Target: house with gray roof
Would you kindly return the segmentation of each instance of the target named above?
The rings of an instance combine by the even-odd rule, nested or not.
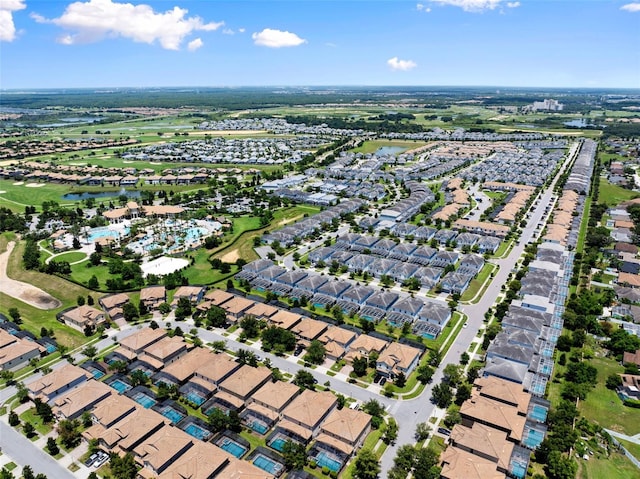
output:
[[[448,323],[452,316],[451,310],[446,304],[433,301],[426,301],[421,310],[417,314],[417,320],[442,328]]]
[[[318,288],[317,293],[325,295],[330,297],[334,299],[340,298],[343,293],[348,289],[352,287],[350,282],[345,281],[341,280],[336,280],[332,279],[324,284]]]
[[[321,247],[316,249],[309,253],[308,257],[310,262],[314,264],[318,263],[320,261],[326,261],[335,251],[335,249],[328,247]]]
[[[345,301],[359,305],[363,305],[368,298],[374,294],[376,290],[372,287],[364,285],[353,285],[352,287],[342,292],[339,299]]]
[[[371,253],[374,254],[386,257],[388,257],[389,253],[397,246],[397,243],[390,239],[381,239],[377,242],[375,244],[371,249]]]
[[[364,271],[365,271],[377,277],[379,277],[386,274],[400,262],[393,260],[382,258],[378,258],[365,267]]]
[[[524,381],[528,371],[528,366],[524,364],[519,363],[509,360],[497,357],[492,358],[487,360],[486,365],[481,373],[483,377],[487,377],[492,376],[509,381],[522,384]]]
[[[457,234],[455,231],[451,230],[441,229],[436,232],[434,236],[434,239],[443,245],[451,241],[455,240]]]
[[[483,254],[487,253],[494,254],[500,246],[501,242],[499,238],[488,236],[483,236],[477,241],[478,251]]]
[[[438,251],[432,258],[429,265],[433,267],[441,267],[443,268],[450,265],[455,265],[458,259],[459,255],[458,253],[450,251]]]
[[[397,223],[391,230],[394,234],[400,237],[404,237],[408,236],[413,235],[417,228],[418,227],[414,225],[409,223]]]
[[[315,274],[307,277],[302,280],[296,284],[296,288],[308,292],[312,294],[316,294],[321,286],[328,282],[328,278],[319,274]]]
[[[420,246],[414,250],[409,259],[410,262],[415,263],[422,265],[428,265],[435,255],[437,254],[438,250],[427,246]]]
[[[398,243],[389,251],[388,258],[403,261],[408,261],[412,254],[418,247],[416,244],[408,243]]]
[[[309,274],[307,271],[298,269],[299,270],[288,271],[276,277],[272,282],[274,284],[282,284],[291,287],[293,287],[302,280],[306,278]]]
[[[335,247],[346,249],[348,249],[358,241],[361,237],[361,235],[354,233],[347,233],[337,238],[335,245]]]
[[[425,301],[419,298],[409,296],[399,300],[391,306],[390,311],[403,314],[411,317],[415,317],[421,310],[425,306]]]
[[[462,294],[466,289],[469,285],[473,277],[471,275],[452,271],[447,273],[441,281],[440,284],[442,291],[453,294]]]
[[[486,356],[487,360],[494,358],[500,358],[505,359],[528,366],[532,357],[535,353],[534,348],[527,347],[509,342],[507,336],[501,336],[494,339],[487,350]]]
[[[435,228],[424,226],[419,226],[412,234],[416,240],[429,241],[434,237],[437,231]]]
[[[426,287],[431,287],[437,283],[442,275],[444,270],[440,268],[420,267],[414,272],[413,276],[420,280],[421,284]]]
[[[461,248],[466,246],[470,248],[474,247],[477,244],[481,237],[479,235],[472,233],[460,233],[456,238],[457,247]]]
[[[397,262],[396,265],[387,272],[387,275],[391,277],[395,281],[402,282],[409,278],[413,277],[416,272],[420,267],[418,265],[405,262]]]
[[[349,251],[343,250],[337,250],[339,251],[334,251],[328,259],[328,263],[329,265],[336,261],[341,265],[345,264],[347,260],[348,260],[358,253],[353,253]]]
[[[360,254],[356,254],[343,263],[348,267],[350,271],[364,271],[367,266],[376,259],[372,256]]]
[[[465,256],[460,263],[457,272],[460,273],[469,274],[474,276],[480,272],[485,263],[483,256],[470,254]]]
[[[351,250],[361,252],[367,249],[370,251],[379,240],[380,239],[374,236],[363,235],[351,245]]]
[[[257,276],[263,279],[273,282],[274,279],[288,271],[284,268],[277,265],[273,265],[259,272]]]
[[[399,294],[389,291],[379,291],[374,294],[365,300],[365,305],[378,308],[387,312],[393,304],[399,299]]]

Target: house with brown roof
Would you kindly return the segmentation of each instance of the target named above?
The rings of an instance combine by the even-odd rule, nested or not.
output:
[[[154,380],[158,381],[162,381],[168,384],[175,384],[179,385],[183,384],[193,376],[197,370],[207,364],[207,363],[216,356],[210,350],[203,348],[193,348],[180,357],[180,361],[175,361],[163,368],[159,373],[154,376]]]
[[[202,301],[204,295],[206,291],[206,287],[202,286],[181,286],[175,291],[171,305],[174,309],[176,307],[178,302],[180,298],[188,298],[193,306]]]
[[[455,447],[449,447],[441,454],[441,461],[442,469],[440,475],[441,479],[506,479],[506,475],[498,471],[495,463],[487,459],[484,459],[466,451]]]
[[[294,333],[302,343],[308,343],[319,338],[328,328],[328,324],[322,321],[315,320],[310,318],[303,317],[300,321],[290,328],[290,331]]]
[[[289,330],[304,318],[300,315],[283,309],[279,309],[275,314],[268,319],[268,322],[272,325],[284,329]]]
[[[211,390],[215,390],[220,383],[226,379],[238,369],[241,365],[225,354],[215,353],[208,352],[208,355],[202,355],[203,360],[198,363],[194,371],[194,378],[209,383]]]
[[[147,308],[150,311],[156,310],[163,303],[167,301],[166,292],[166,288],[163,286],[149,286],[141,289],[140,294],[140,300]]]
[[[61,313],[60,318],[64,323],[73,328],[80,331],[84,331],[86,327],[96,328],[98,326],[105,323],[106,319],[104,312],[88,305],[82,305]]]
[[[271,378],[271,369],[262,366],[255,368],[248,365],[243,365],[226,379],[219,384],[219,389],[233,395],[246,402],[250,396],[267,383]]]
[[[633,352],[624,352],[623,355],[623,364],[628,364],[626,363],[634,364],[638,366],[640,366],[640,349]]]
[[[219,474],[215,476],[215,479],[274,479],[274,476],[246,461],[232,458],[227,466]]]
[[[227,319],[232,322],[235,322],[244,317],[247,311],[253,307],[256,303],[240,296],[234,296],[233,298],[225,302],[220,306],[227,312]]]
[[[188,350],[187,345],[182,338],[178,336],[170,337],[167,336],[156,342],[144,348],[143,353],[138,356],[138,360],[146,363],[157,370],[175,362],[180,358],[186,354]]]
[[[130,299],[128,295],[124,293],[119,293],[106,296],[99,299],[99,303],[108,315],[111,320],[115,321],[119,320],[124,319],[123,310],[124,304],[128,303]]]
[[[257,302],[250,308],[244,314],[253,316],[259,320],[264,320],[269,322],[272,317],[280,310],[273,306],[263,303]]]
[[[269,381],[260,388],[247,399],[245,409],[241,415],[242,420],[247,424],[251,424],[256,420],[261,422],[270,427],[281,417],[281,413],[299,393],[299,388],[293,384],[279,381]]]
[[[155,329],[145,327],[137,332],[129,336],[119,340],[120,345],[114,352],[115,355],[120,356],[126,360],[131,361],[135,359],[144,352],[144,349],[161,340],[167,336],[167,331],[161,328]]]
[[[317,437],[317,441],[326,441],[328,445],[333,445],[334,441],[328,441],[327,438],[331,438],[339,441],[351,448],[350,454],[361,446],[371,429],[371,416],[361,411],[354,410],[349,408],[343,408],[341,409],[334,409],[325,420],[320,427],[320,433]]]
[[[499,401],[482,396],[474,391],[471,398],[463,403],[460,409],[460,413],[462,418],[462,425],[472,428],[474,423],[478,423],[486,425],[507,433],[507,439],[514,442],[519,443],[523,438],[523,433],[526,421],[526,417],[519,414],[517,408]]]
[[[414,347],[396,342],[391,342],[380,355],[376,362],[376,372],[382,376],[394,379],[402,372],[407,378],[418,364],[422,351]]]
[[[337,399],[331,392],[320,392],[312,391],[307,389],[294,399],[285,409],[282,414],[283,420],[278,426],[283,426],[282,422],[287,421],[308,431],[308,438],[314,437],[318,434],[321,424],[333,410],[337,404]]]
[[[136,410],[102,432],[97,438],[102,446],[118,454],[124,454],[131,451],[161,428],[166,426],[166,418],[151,409],[137,408]]]
[[[617,283],[621,285],[628,286],[632,288],[640,288],[640,275],[628,273],[621,272],[618,276]]]
[[[99,426],[105,429],[120,421],[139,407],[136,402],[124,395],[110,395],[102,401],[92,410],[91,415],[93,426]]]
[[[26,366],[32,358],[38,358],[41,354],[41,347],[35,342],[19,338],[0,328],[0,371],[14,371]]]
[[[236,460],[231,455],[210,443],[197,441],[193,445],[182,454],[174,459],[163,471],[157,474],[157,479],[204,479],[219,478],[222,471],[228,467],[232,467],[232,460]]]
[[[217,289],[212,289],[205,294],[204,299],[205,300],[216,306],[220,306],[227,301],[231,300],[234,296],[233,294],[223,290]]]
[[[507,434],[494,428],[475,422],[471,428],[458,424],[452,430],[449,438],[450,446],[456,447],[479,457],[494,462],[498,471],[507,474],[509,469],[509,465],[515,444],[507,440]]]
[[[55,416],[60,420],[67,419],[71,420],[79,417],[82,413],[91,409],[96,405],[110,396],[115,391],[110,387],[102,382],[91,379],[85,382],[76,388],[58,396],[54,401],[52,410]]]
[[[159,429],[153,434],[139,443],[132,451],[135,461],[144,468],[139,474],[145,477],[156,477],[165,470],[177,459],[189,450],[194,444],[194,439],[179,428],[168,426],[164,426]],[[148,470],[152,474],[147,474],[144,469]]]
[[[32,399],[39,398],[44,402],[48,402],[64,392],[70,390],[88,380],[89,376],[88,372],[81,368],[71,364],[65,364],[40,378],[26,385],[29,394]]]
[[[364,334],[360,334],[349,346],[348,352],[345,357],[345,360],[350,363],[355,357],[363,357],[368,358],[372,352],[379,354],[388,346],[388,342],[378,338]]]
[[[532,395],[524,391],[522,385],[511,381],[506,380],[493,376],[480,377],[474,381],[474,385],[479,395],[491,399],[495,400],[516,408],[519,414],[523,416],[527,414]]]

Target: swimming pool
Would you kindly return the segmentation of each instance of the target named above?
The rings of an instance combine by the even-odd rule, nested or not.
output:
[[[57,348],[55,345],[48,343],[47,343],[45,347],[46,347],[47,352],[50,354],[55,352],[56,350],[57,352]]]
[[[247,449],[241,445],[232,440],[226,437],[219,446],[224,450],[237,458],[241,457],[246,453]]]
[[[251,423],[251,429],[252,429],[260,434],[265,434],[265,432],[269,429],[266,425],[259,421],[255,420]]]
[[[322,467],[326,467],[332,471],[339,472],[341,468],[342,463],[336,460],[331,457],[324,451],[320,451],[316,458],[316,462],[318,466]]]
[[[207,439],[211,434],[211,432],[193,423],[191,423],[183,430],[188,434],[195,438],[203,441]]]
[[[131,387],[131,386],[122,381],[118,379],[117,379],[113,381],[108,385],[115,389],[120,393],[122,393],[132,388]]]
[[[155,400],[149,396],[143,393],[137,393],[133,398],[136,402],[142,405],[145,409],[149,409],[150,408],[157,403],[156,402]]]
[[[524,478],[527,472],[526,465],[517,462],[512,464],[512,467],[511,472],[515,477],[520,478]]]
[[[94,242],[99,239],[104,238],[109,238],[118,239],[121,235],[119,231],[113,230],[103,227],[99,228],[95,228],[91,230],[87,237],[89,242]],[[129,228],[125,228],[122,234],[127,235],[129,232]]]
[[[200,394],[192,390],[187,393],[184,396],[188,401],[197,405],[198,406],[202,405],[205,401],[205,397],[204,397]]]
[[[102,378],[105,374],[105,373],[98,369],[91,369],[91,373],[94,379],[97,379],[95,380]]]
[[[527,431],[526,429],[525,432],[526,436],[523,442],[528,448],[534,449],[538,447],[544,438],[544,433],[541,432],[534,429],[530,429]]]
[[[272,441],[269,445],[269,446],[278,451],[282,452],[285,444],[286,444],[286,440],[282,437],[278,437]]]
[[[162,415],[167,418],[174,424],[175,424],[182,420],[185,416],[185,415],[174,409],[169,406],[163,408],[161,412]]]
[[[283,466],[279,463],[261,454],[254,459],[253,464],[257,467],[271,474],[275,474],[281,470]]]
[[[544,407],[540,405],[534,405],[530,414],[530,417],[540,422],[544,422],[546,421],[547,413],[547,409]]]

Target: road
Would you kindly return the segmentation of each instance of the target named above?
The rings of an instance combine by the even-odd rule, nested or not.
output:
[[[573,148],[550,186],[540,194],[537,204],[532,210],[526,226],[522,231],[519,242],[515,245],[507,257],[493,262],[500,267],[479,302],[471,305],[462,305],[457,308],[468,317],[468,327],[462,329],[441,362],[441,367],[436,370],[431,383],[427,385],[421,395],[416,399],[404,401],[396,401],[389,411],[394,415],[399,427],[397,441],[386,449],[381,459],[381,477],[386,477],[388,472],[393,466],[393,461],[400,446],[406,444],[414,444],[415,424],[422,422],[427,422],[437,407],[430,402],[433,386],[442,382],[444,366],[450,363],[458,364],[461,354],[467,350],[483,324],[484,315],[489,308],[493,306],[501,291],[501,286],[506,283],[509,274],[515,267],[527,243],[534,237],[538,224],[549,213],[544,210],[555,201],[553,189],[559,177],[574,158],[577,150]]]

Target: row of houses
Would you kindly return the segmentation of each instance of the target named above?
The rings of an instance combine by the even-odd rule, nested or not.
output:
[[[405,293],[380,290],[370,286],[358,284],[348,280],[340,280],[333,277],[302,270],[289,271],[266,260],[258,260],[244,266],[241,272],[236,275],[237,279],[247,280],[258,291],[271,291],[278,295],[285,296],[300,301],[303,297],[316,307],[329,308],[336,304],[347,314],[357,313],[363,318],[373,321],[386,320],[397,325],[411,323],[416,333],[433,338],[437,336],[451,318],[451,311],[444,303],[413,297]]]

